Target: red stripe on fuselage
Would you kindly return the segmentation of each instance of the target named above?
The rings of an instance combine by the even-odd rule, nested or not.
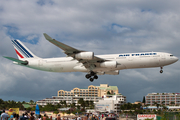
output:
[[[19,58],[24,58],[16,49],[15,50],[18,55],[19,56],[21,57]]]

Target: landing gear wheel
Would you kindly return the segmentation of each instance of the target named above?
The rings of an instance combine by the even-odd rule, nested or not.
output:
[[[90,78],[90,81],[93,82],[95,80],[92,78]]]
[[[160,73],[163,73],[163,69],[162,71],[163,67],[159,67],[161,68]]]
[[[95,72],[91,71],[90,72],[90,73],[85,75],[85,77],[91,81],[92,82],[95,80],[93,79],[98,79],[98,77]]]
[[[88,79],[92,76],[90,74],[86,74],[85,78],[86,77]]]
[[[98,79],[98,76],[96,75],[95,74],[94,79]]]
[[[92,70],[90,74],[92,76],[96,75],[96,72],[95,74]]]

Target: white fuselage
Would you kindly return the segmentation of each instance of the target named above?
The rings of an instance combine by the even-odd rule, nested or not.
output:
[[[109,68],[101,67],[97,66],[93,68],[93,71],[99,72],[104,71],[110,71],[126,69],[141,68],[160,67],[162,67],[173,63],[177,61],[179,59],[171,54],[162,52],[143,52],[141,53],[131,53],[119,54],[99,55],[95,55],[98,57],[102,58],[106,60],[115,61],[118,63],[117,67],[113,68]],[[49,58],[45,59],[39,58],[25,58],[27,59],[24,59],[28,61],[28,65],[25,65],[28,67],[40,70],[54,72],[89,72],[90,70],[85,68],[82,63],[71,57],[62,57],[58,58]]]

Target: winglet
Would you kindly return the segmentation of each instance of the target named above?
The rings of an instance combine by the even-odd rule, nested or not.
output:
[[[49,41],[53,40],[50,36],[45,33],[43,33],[45,38]]]

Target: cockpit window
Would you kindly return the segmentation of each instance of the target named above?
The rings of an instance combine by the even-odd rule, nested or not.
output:
[[[169,55],[172,57],[174,55]]]

